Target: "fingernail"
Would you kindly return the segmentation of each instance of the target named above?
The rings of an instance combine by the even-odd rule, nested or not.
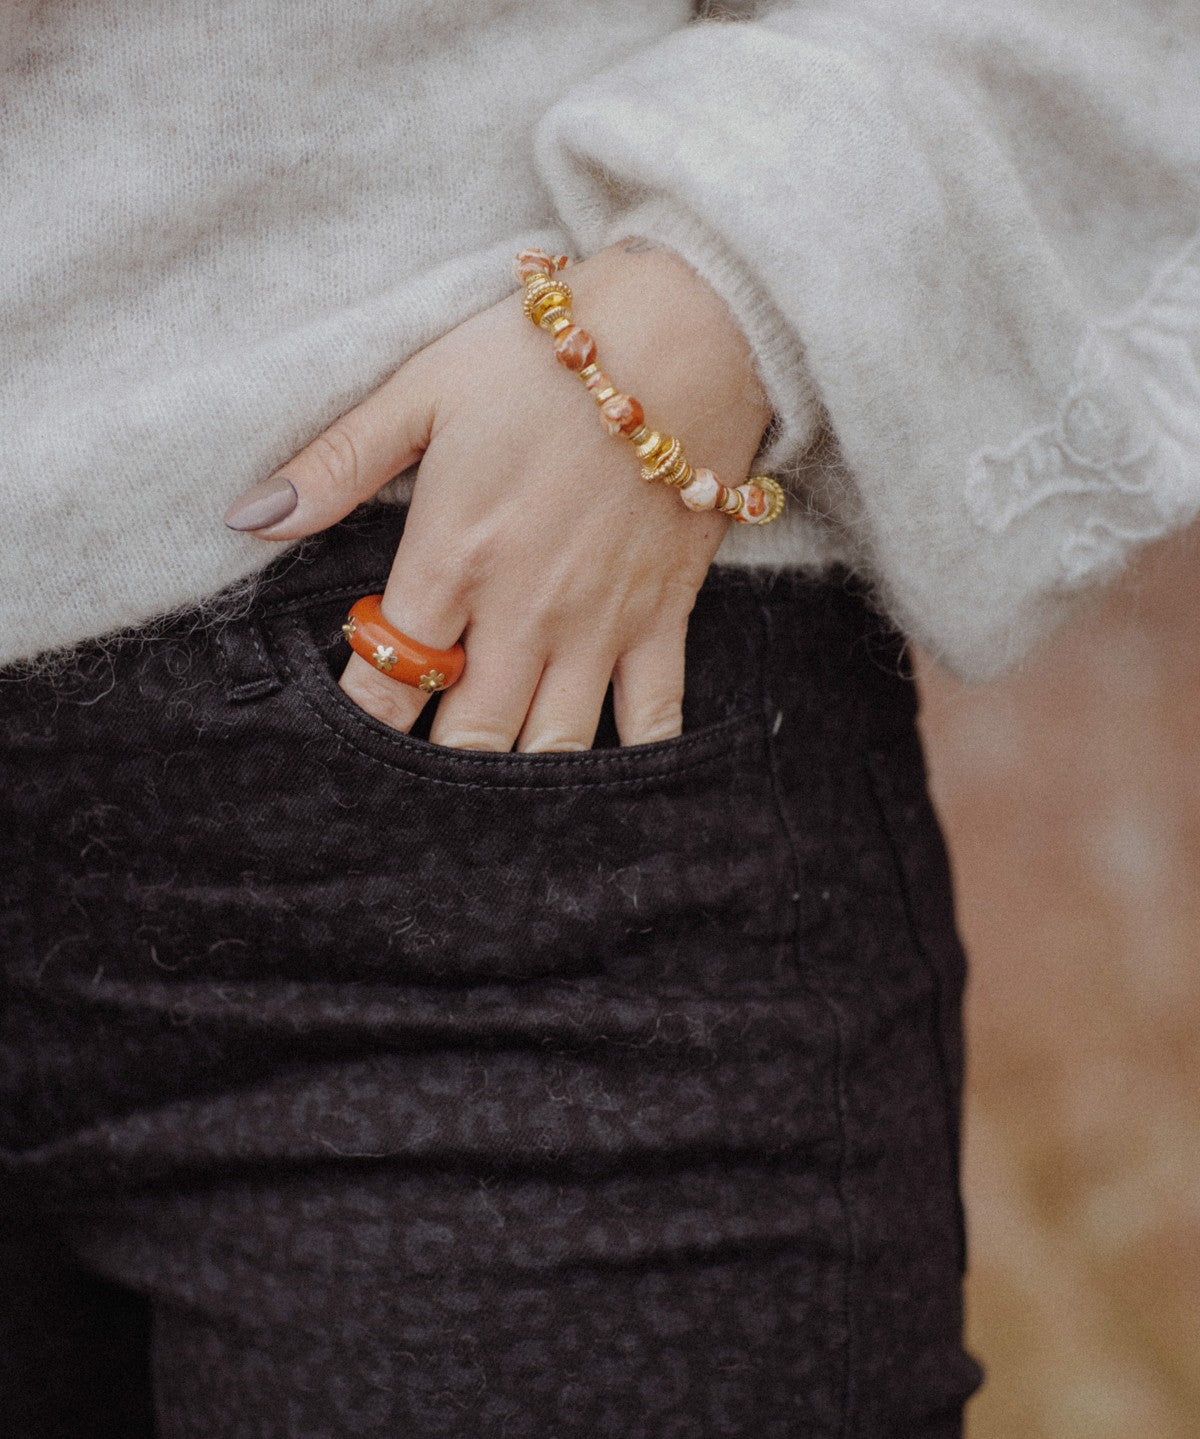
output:
[[[233,501],[225,513],[224,522],[227,527],[239,531],[256,530],[270,525],[284,518],[294,510],[298,502],[298,493],[292,482],[285,477],[275,476],[259,482]]]

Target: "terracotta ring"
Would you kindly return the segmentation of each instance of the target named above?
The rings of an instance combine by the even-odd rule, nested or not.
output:
[[[381,614],[381,594],[363,596],[352,606],[342,632],[354,651],[390,678],[431,694],[449,687],[459,679],[465,666],[466,656],[461,643],[444,650],[422,644],[391,625]]]

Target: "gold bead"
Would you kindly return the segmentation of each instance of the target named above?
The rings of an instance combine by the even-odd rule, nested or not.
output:
[[[735,487],[727,487],[725,501],[717,507],[723,513],[731,517],[738,515],[742,510],[744,503],[744,495]]]
[[[573,293],[566,285],[543,276],[532,281],[527,285],[523,303],[523,311],[527,317],[535,323],[540,324],[542,316],[555,307],[562,307],[568,315]]]
[[[598,405],[601,405],[619,392],[615,387],[610,384],[595,392],[593,397]]]
[[[662,474],[658,477],[660,482],[681,489],[689,483],[695,475],[685,456],[681,454],[679,458],[667,473]]]
[[[565,325],[571,324],[571,314],[568,308],[560,306],[554,306],[537,315],[537,323],[542,329],[551,330],[560,321]]]
[[[594,375],[599,373],[599,366],[597,362],[593,361],[581,369],[578,373],[579,378],[586,384]]]
[[[661,454],[652,456],[643,466],[642,475],[649,482],[658,482],[673,484],[681,469],[686,463],[681,444],[677,439],[669,437],[669,443]]]
[[[650,471],[661,472],[681,451],[677,447],[678,443],[672,436],[665,436],[662,443],[644,460],[644,467]]]
[[[657,468],[658,479],[663,483],[674,484],[687,465],[687,461],[681,446],[677,451],[673,451],[666,456]]]
[[[651,433],[647,426],[643,424],[636,429],[628,438],[635,448]]]
[[[564,314],[555,318],[553,322],[549,324],[543,319],[543,327],[549,330],[552,336],[557,339],[558,335],[565,329],[570,328],[572,323],[570,317]]]
[[[572,298],[572,294],[566,286],[554,286],[533,298],[530,302],[530,313],[543,312],[551,308],[560,306],[569,308]]]
[[[548,295],[531,307],[529,318],[540,328],[546,318],[554,319],[561,315],[571,319],[570,307],[562,302],[560,297],[553,295]]]
[[[756,484],[768,495],[769,507],[768,516],[759,522],[759,527],[771,523],[781,515],[786,505],[786,493],[780,484],[773,477],[762,475],[750,476],[748,483]]]
[[[558,290],[562,288],[562,283],[543,273],[536,273],[528,278],[525,283],[525,298],[539,297],[551,290]]]
[[[647,427],[643,427],[642,439],[635,441],[635,451],[639,459],[644,463],[649,461],[654,452],[664,446],[671,439]]]

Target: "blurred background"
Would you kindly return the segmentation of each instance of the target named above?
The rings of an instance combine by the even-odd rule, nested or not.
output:
[[[951,852],[960,927],[970,959],[965,1180],[970,1228],[969,1344],[988,1369],[988,1384],[970,1408],[969,1439],[1195,1439],[1200,1433],[1200,533],[1193,531],[1144,552],[1138,565],[1010,680],[977,689],[965,688],[918,655],[924,731],[933,792]]]

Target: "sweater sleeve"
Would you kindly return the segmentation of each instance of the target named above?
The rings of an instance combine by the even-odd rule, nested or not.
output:
[[[1194,6],[1150,0],[1096,0],[1082,24],[1074,1],[850,0],[726,6],[567,92],[543,117],[537,136],[538,169],[573,240],[585,254],[632,233],[672,246],[724,296],[744,328],[776,416],[760,459],[831,522],[895,623],[964,679],[987,679],[1014,665],[1086,592],[1118,572],[1136,546],[1189,523],[1200,510],[1200,15]]]

